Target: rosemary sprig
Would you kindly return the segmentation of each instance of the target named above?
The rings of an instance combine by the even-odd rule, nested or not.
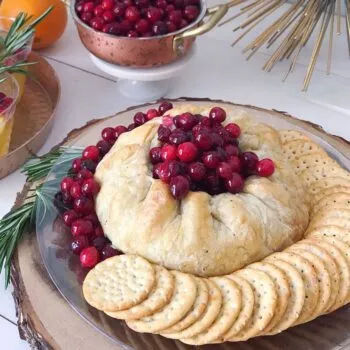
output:
[[[4,268],[5,274],[5,286],[7,289],[10,279],[10,272],[11,262],[14,252],[24,233],[32,231],[35,227],[36,215],[39,204],[44,208],[44,213],[55,208],[53,203],[55,194],[61,177],[67,172],[68,165],[75,158],[81,156],[82,148],[74,147],[59,147],[42,156],[33,156],[23,167],[22,172],[27,175],[27,182],[33,183],[33,188],[29,190],[23,205],[11,211],[0,220],[0,273]],[[44,183],[44,185],[40,184],[35,186],[36,183],[44,179],[50,172],[52,167],[57,164],[62,170],[62,174],[55,172],[55,178]],[[41,220],[46,216],[43,214]]]

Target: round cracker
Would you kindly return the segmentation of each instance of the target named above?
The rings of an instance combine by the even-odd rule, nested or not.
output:
[[[306,236],[307,238],[316,237],[332,237],[337,238],[349,244],[350,244],[350,230],[343,227],[332,225],[326,225],[324,226],[319,226],[313,227],[307,230],[306,232]]]
[[[215,283],[207,279],[202,279],[207,285],[209,292],[209,300],[205,311],[201,317],[189,327],[177,333],[171,334],[171,338],[176,339],[185,338],[189,338],[194,336],[202,332],[209,327],[215,320],[220,312],[223,298],[220,290]],[[164,334],[165,337],[169,337],[169,334]]]
[[[184,318],[169,328],[166,329],[161,332],[162,335],[166,334],[168,338],[172,338],[172,333],[177,333],[190,326],[199,319],[206,310],[209,298],[209,291],[207,285],[204,280],[200,278],[196,278],[197,288],[197,295],[194,303],[190,311],[186,314]]]
[[[276,259],[285,261],[295,267],[298,271],[303,279],[304,284],[305,288],[305,300],[303,308],[300,315],[295,324],[299,324],[305,322],[313,313],[316,308],[318,302],[319,294],[319,290],[318,286],[316,273],[314,269],[310,263],[305,259],[293,253],[279,252],[280,253],[275,253],[266,258],[266,261],[272,261]]]
[[[335,216],[325,216],[316,220],[313,219],[308,227],[307,231],[311,231],[315,228],[317,228],[325,226],[335,226],[346,229],[349,233],[350,231],[350,220],[348,219],[343,218]]]
[[[332,290],[332,284],[330,275],[323,261],[318,257],[312,253],[301,249],[296,248],[291,252],[302,257],[309,261],[314,269],[316,273],[318,282],[319,292],[319,296],[318,303],[315,309],[313,314],[310,315],[307,321],[309,321],[323,314],[327,308],[329,304],[330,297]]]
[[[190,338],[181,338],[180,340],[186,344],[195,345],[202,345],[210,343],[217,340],[220,337],[231,327],[237,318],[242,306],[242,298],[240,289],[234,281],[225,277],[214,277],[209,279],[214,282],[219,288],[223,297],[223,301],[220,312],[211,326],[195,336]]]
[[[312,203],[314,204],[320,202],[322,198],[323,198],[332,194],[337,193],[345,193],[350,194],[350,186],[336,185],[331,187],[325,188],[325,189],[320,191],[312,197]]]
[[[264,272],[268,274],[275,284],[276,288],[277,294],[278,299],[274,316],[268,325],[263,331],[266,335],[280,320],[284,314],[286,310],[288,305],[288,301],[290,297],[290,290],[288,281],[286,276],[284,272],[274,265],[270,263],[266,262],[260,262],[249,265],[249,268],[256,269]]]
[[[350,187],[350,179],[342,178],[343,177],[338,177],[334,176],[336,177],[327,177],[315,182],[311,183],[308,189],[308,190],[311,195],[315,195],[320,191],[322,191],[328,188],[336,186],[345,186]]]
[[[97,309],[104,311],[109,311],[113,312],[131,308],[145,300],[151,292],[155,283],[155,272],[153,267],[147,260],[135,255],[121,255],[107,259],[100,263],[87,274],[83,284],[83,295],[88,303]]]
[[[293,162],[295,166],[295,170],[297,174],[298,174],[307,169],[320,165],[326,166],[330,166],[336,163],[333,159],[328,156],[325,152],[316,152],[318,153],[306,154],[294,158]]]
[[[236,320],[228,331],[221,337],[220,342],[226,341],[234,336],[240,332],[247,324],[251,317],[253,313],[254,307],[254,301],[255,301],[253,289],[249,283],[245,279],[241,278],[236,275],[227,275],[226,277],[233,280],[239,287],[241,291],[242,301],[242,307],[240,312]]]
[[[304,250],[313,254],[314,255],[319,257],[324,263],[331,277],[331,294],[329,299],[328,304],[325,310],[329,310],[333,306],[336,301],[339,290],[340,279],[339,270],[338,266],[332,256],[323,248],[315,245],[313,241],[308,239],[304,239],[291,246],[291,247],[287,249],[293,251],[294,249],[299,250]]]
[[[334,304],[327,312],[330,312],[336,309],[345,304],[348,297],[350,286],[350,268],[347,260],[343,253],[332,243],[331,239],[324,238],[320,239],[314,238],[312,240],[315,245],[320,247],[327,251],[334,259],[338,267],[340,279],[339,289],[336,301]]]
[[[294,324],[299,317],[302,311],[305,300],[305,288],[303,280],[300,274],[297,269],[290,264],[282,260],[275,260],[269,261],[269,263],[276,266],[284,272],[286,276],[289,283],[290,291],[290,296],[287,307],[285,313],[278,323],[273,327],[267,335],[271,335],[276,334],[288,328]]]
[[[240,341],[247,340],[259,334],[269,323],[274,316],[277,303],[277,291],[274,283],[267,273],[247,267],[232,274],[236,275],[244,279],[252,286],[255,300],[253,314],[246,326],[235,336],[229,339],[229,341]]]
[[[284,145],[288,142],[295,140],[309,140],[309,138],[304,134],[296,130],[280,130],[278,131],[281,139],[282,145]]]
[[[333,220],[342,219],[344,219],[348,221],[350,220],[350,209],[346,209],[341,206],[339,206],[335,205],[330,208],[327,207],[318,211],[313,217],[308,227],[308,229],[317,225],[318,222],[321,222],[326,219],[333,218]],[[338,226],[334,221],[332,225],[334,225]]]
[[[106,314],[114,318],[129,320],[134,320],[151,315],[158,310],[168,303],[172,295],[174,287],[174,279],[172,274],[166,269],[159,265],[153,265],[155,271],[156,279],[155,285],[152,291],[149,295],[144,301],[137,305],[129,309],[115,312],[106,312]]]
[[[172,297],[167,305],[152,315],[136,320],[126,321],[129,327],[134,330],[139,332],[154,333],[170,327],[176,323],[184,317],[192,307],[196,297],[197,291],[197,286],[194,276],[176,271],[171,271],[175,279],[174,291]]]
[[[312,217],[319,212],[319,211],[324,209],[333,207],[335,205],[341,205],[346,209],[350,209],[350,194],[341,192],[337,193],[330,194],[324,197],[318,202],[314,204],[311,210],[311,217]]]
[[[349,172],[341,168],[338,164],[334,163],[334,164],[326,166],[322,164],[316,166],[312,168],[308,169],[305,170],[300,173],[300,176],[304,183],[308,185],[308,186],[312,183],[314,183],[328,177],[340,177],[345,179],[350,180],[350,176]]]
[[[326,154],[321,147],[312,141],[310,140],[293,140],[284,144],[282,150],[284,155],[286,159],[291,160],[293,160],[303,155],[310,154],[318,153],[322,153]]]

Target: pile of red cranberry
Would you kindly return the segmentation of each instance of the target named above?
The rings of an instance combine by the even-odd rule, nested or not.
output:
[[[103,230],[96,215],[94,205],[94,199],[100,188],[99,184],[94,180],[94,174],[97,165],[108,152],[121,134],[137,127],[154,118],[162,115],[167,111],[172,108],[172,104],[168,102],[162,102],[158,109],[151,109],[145,114],[140,112],[135,114],[134,118],[134,122],[127,127],[119,125],[114,128],[110,127],[103,129],[101,134],[102,140],[98,141],[96,145],[89,146],[84,149],[81,158],[75,159],[72,163],[72,167],[69,176],[64,177],[61,182],[60,191],[56,194],[55,199],[56,206],[62,211],[62,218],[64,222],[69,228],[72,236],[71,249],[73,253],[80,256],[81,266],[85,268],[92,268],[100,261],[121,253],[111,246],[111,242],[104,236]]]
[[[139,37],[147,37],[163,35],[174,32],[187,26],[191,23],[196,20],[200,12],[200,0],[78,0],[75,7],[77,14],[82,21],[94,29],[100,31],[118,36]]]
[[[273,174],[275,168],[272,159],[265,159],[259,160],[257,155],[252,152],[240,152],[238,141],[241,131],[239,126],[234,123],[230,123],[225,126],[221,125],[226,120],[226,113],[221,107],[213,107],[208,116],[196,115],[189,113],[184,113],[173,118],[164,119],[166,125],[161,125],[158,130],[158,138],[163,144],[159,147],[155,147],[150,150],[150,159],[153,166],[153,177],[167,183],[174,198],[181,199],[185,197],[189,191],[204,191],[214,195],[226,192],[237,193],[243,190],[245,178],[252,175],[267,177]]]

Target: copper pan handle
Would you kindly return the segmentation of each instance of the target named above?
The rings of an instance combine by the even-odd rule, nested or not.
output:
[[[195,28],[192,28],[186,31],[175,36],[173,40],[173,49],[176,53],[179,56],[183,55],[184,51],[184,39],[186,38],[195,37],[203,34],[209,31],[214,28],[217,24],[224,16],[227,12],[229,8],[227,4],[224,4],[209,8],[208,8],[206,12],[205,16],[210,18],[202,24]]]

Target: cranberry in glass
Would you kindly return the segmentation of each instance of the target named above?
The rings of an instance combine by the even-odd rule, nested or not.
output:
[[[188,167],[188,173],[193,181],[201,181],[204,177],[206,173],[206,168],[204,164],[200,162],[193,162],[195,163],[191,163]]]
[[[85,159],[87,160],[83,160],[81,165],[83,169],[86,169],[92,172],[95,172],[96,168],[96,163],[90,159]]]
[[[214,123],[222,123],[226,118],[226,114],[225,110],[220,107],[214,107],[210,110],[209,115],[209,117],[213,124]]]
[[[86,1],[83,7],[83,12],[93,12],[93,11],[95,7],[95,5],[93,1],[88,1],[87,3]]]
[[[220,163],[217,169],[217,173],[219,177],[226,179],[228,179],[231,177],[233,170],[232,172],[232,168],[230,164],[231,163],[223,162],[221,163]]]
[[[102,6],[104,10],[109,10],[113,9],[114,5],[115,5],[114,0],[102,0],[102,2],[101,6]]]
[[[81,251],[89,246],[89,239],[86,237],[88,236],[76,236],[74,240],[72,241],[70,245],[71,249],[72,252],[77,255],[80,255]]]
[[[172,145],[164,145],[162,148],[161,152],[161,156],[164,161],[168,161],[177,159],[177,150],[176,146]]]
[[[101,17],[105,10],[104,9],[101,5],[97,5],[94,9],[94,12],[93,12],[96,17]]]
[[[239,150],[237,146],[230,144],[228,144],[224,146],[224,149],[228,156],[238,156],[239,152]]]
[[[233,172],[240,173],[241,173],[242,169],[242,166],[240,158],[237,156],[230,156],[229,161],[228,161],[231,167]]]
[[[82,14],[80,18],[81,18],[81,19],[84,23],[89,24],[93,17],[93,14],[90,12],[86,12]]]
[[[200,149],[205,150],[209,150],[213,145],[213,141],[212,137],[210,133],[203,130],[204,131],[199,131],[196,135],[194,139],[195,143]]]
[[[84,249],[83,249],[81,253],[80,254],[80,262],[82,267],[85,268],[93,268],[99,261],[100,260],[99,253],[95,247],[88,247]]]
[[[94,29],[98,31],[101,31],[105,23],[103,19],[99,17],[97,17],[93,18],[90,22],[90,26]]]
[[[74,206],[75,211],[79,214],[84,214],[86,215],[92,213],[94,209],[94,205],[92,200],[85,197],[81,197],[79,198],[74,200],[73,206]]]
[[[166,23],[168,30],[169,34],[170,33],[177,31],[177,27],[176,24],[170,21],[167,21]]]
[[[74,173],[78,173],[81,169],[81,163],[83,161],[79,158],[75,159],[72,163],[72,169]]]
[[[146,116],[147,114],[147,120],[151,120],[152,119],[160,116],[158,110],[156,109],[150,109],[149,111],[148,109]]]
[[[152,28],[153,33],[157,36],[164,35],[168,33],[168,28],[164,21],[159,21],[155,23]]]
[[[97,226],[94,231],[94,235],[97,237],[104,236],[104,232],[101,226]]]
[[[100,154],[99,150],[97,146],[89,146],[85,148],[82,154],[82,158],[85,159],[90,159],[96,162],[98,161]]]
[[[228,192],[233,193],[233,194],[238,193],[242,191],[244,186],[244,182],[243,178],[240,174],[236,173],[232,173],[231,177],[225,181],[226,188]]]
[[[118,255],[118,251],[117,250],[113,248],[111,244],[107,244],[102,250],[101,255],[102,255],[102,259],[104,260],[112,257]]]
[[[116,137],[114,128],[110,127],[109,127],[102,129],[101,135],[103,139],[104,140],[111,143],[114,143],[116,139]]]
[[[170,174],[169,163],[167,162],[162,162],[164,163],[160,163],[159,167],[157,169],[157,174],[160,180],[161,180],[166,183],[168,183],[170,182],[171,172]]]
[[[190,189],[190,183],[188,179],[184,176],[181,175],[171,178],[170,183],[170,191],[175,199],[181,199],[185,197],[188,193]]]
[[[81,187],[81,191],[84,196],[91,197],[97,195],[100,189],[100,185],[92,178],[84,180],[84,181]]]
[[[185,7],[184,12],[185,17],[190,21],[192,21],[196,19],[198,17],[199,13],[200,12],[198,7],[193,5],[189,5]]]
[[[275,170],[275,166],[274,162],[270,159],[268,158],[266,158],[259,161],[258,162],[256,168],[256,174],[262,177],[267,177],[271,176],[274,172]]]
[[[241,132],[240,126],[235,123],[230,123],[226,125],[225,128],[230,134],[232,137],[237,138],[240,136]]]
[[[102,15],[102,19],[103,19],[105,23],[110,23],[114,21],[115,19],[115,15],[113,11],[111,10],[107,10],[109,11],[105,11]]]
[[[81,188],[79,184],[80,183],[76,183],[72,184],[72,185],[70,189],[70,194],[72,198],[76,199],[80,197],[81,197],[82,193]]]
[[[140,12],[137,7],[133,6],[130,6],[126,8],[125,15],[124,15],[126,19],[133,23],[137,22],[140,18],[141,17]]]
[[[89,220],[93,225],[95,228],[98,224],[99,226],[99,221],[95,213],[94,213],[84,216],[84,220]]]
[[[79,218],[79,215],[73,210],[68,210],[63,213],[62,218],[65,224],[70,227],[75,220]]]
[[[74,181],[72,178],[68,177],[64,177],[61,182],[60,187],[62,192],[69,192],[72,185],[73,185]]]
[[[243,168],[249,173],[251,173],[255,172],[258,161],[259,160],[257,155],[255,153],[251,152],[243,152],[240,157],[242,164]]]
[[[120,3],[120,2],[116,4],[113,9],[114,14],[118,17],[123,17],[125,15],[126,7],[127,7],[124,3]]]
[[[149,153],[150,159],[152,164],[156,164],[160,162],[162,162],[161,151],[162,153],[162,148],[160,147],[154,147],[150,149]]]
[[[105,246],[105,245],[109,243],[109,241],[106,237],[100,236],[98,237],[97,237],[92,240],[92,244],[98,251],[102,251],[102,250]]]
[[[175,24],[176,25],[180,25],[181,22],[183,18],[182,16],[182,12],[179,10],[175,10],[171,12],[170,12],[168,16],[169,21]]]
[[[71,226],[71,232],[73,236],[79,236],[81,235],[85,236],[92,235],[94,231],[93,225],[92,225],[91,221],[82,219],[78,219],[74,221]]]
[[[169,141],[171,144],[178,145],[184,142],[188,141],[188,136],[184,131],[179,129],[176,129],[172,131],[169,137]]]
[[[187,142],[180,144],[177,149],[177,155],[180,160],[184,162],[191,162],[196,159],[196,158],[198,154],[198,149],[196,145],[194,143],[190,142]]]
[[[129,31],[127,35],[129,38],[134,38],[139,37],[139,34],[135,31],[131,30],[133,31]]]
[[[203,161],[204,165],[208,168],[213,169],[217,167],[221,161],[221,158],[217,152],[213,151],[209,151],[203,155]]]
[[[173,107],[172,103],[168,102],[169,101],[166,101],[162,102],[159,106],[158,110],[160,115],[164,115],[165,111],[166,113],[167,111],[172,109]]]
[[[98,148],[101,155],[103,156],[107,154],[111,148],[111,144],[108,142],[104,140],[100,140],[96,145]]]
[[[83,180],[90,178],[94,177],[93,176],[93,173],[87,169],[84,169],[80,170],[76,176],[76,180],[79,182],[83,183]]]
[[[149,7],[146,14],[147,15],[147,19],[153,23],[155,23],[161,20],[162,16],[162,12],[159,8],[153,7]]]

